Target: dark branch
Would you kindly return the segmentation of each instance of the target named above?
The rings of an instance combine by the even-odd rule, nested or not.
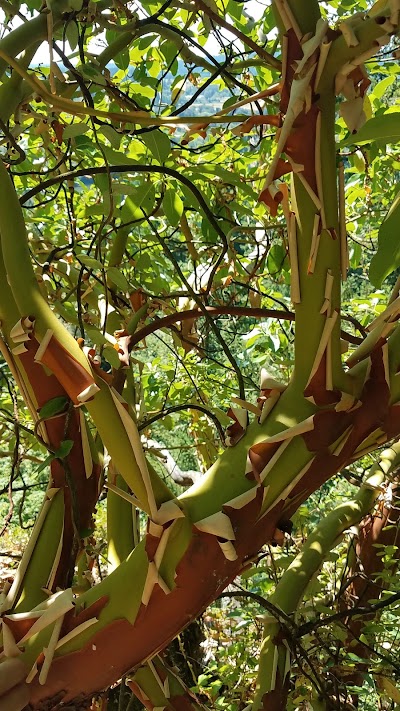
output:
[[[299,627],[296,634],[298,638],[315,631],[319,627],[328,625],[335,621],[339,621],[343,619],[348,619],[355,616],[362,616],[369,615],[389,606],[400,600],[400,592],[397,592],[389,597],[367,606],[357,606],[353,608],[340,611],[332,615],[316,620],[307,622]]]
[[[197,199],[200,206],[209,219],[213,227],[221,238],[223,243],[227,247],[227,240],[225,234],[203,196],[200,190],[187,178],[175,170],[164,166],[133,164],[116,165],[91,167],[66,172],[48,179],[33,188],[22,195],[19,202],[23,206],[36,195],[46,189],[63,181],[85,176],[102,174],[107,173],[122,173],[126,172],[137,173],[157,173],[163,175],[168,175],[179,181],[189,189]]]
[[[258,308],[231,306],[206,306],[205,308],[209,317],[217,317],[221,315],[246,316],[253,318],[274,318],[278,320],[282,320],[295,321],[295,315],[293,312],[262,308]],[[204,313],[198,309],[194,309],[175,313],[162,318],[157,319],[146,325],[132,335],[130,342],[130,348],[131,348],[152,333],[160,329],[165,328],[182,321],[204,317]],[[341,330],[342,337],[355,345],[359,345],[364,340]]]
[[[203,406],[191,403],[172,406],[161,411],[155,415],[146,419],[138,425],[138,430],[141,431],[155,422],[175,412],[191,409],[198,410],[207,416],[214,424],[220,436],[222,442],[224,442],[225,438],[224,430],[218,418],[210,410]]]

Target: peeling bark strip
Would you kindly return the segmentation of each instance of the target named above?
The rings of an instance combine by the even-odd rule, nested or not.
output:
[[[300,281],[297,249],[296,222],[296,218],[294,213],[291,213],[289,227],[289,249],[291,268],[291,298],[293,303],[297,304],[301,302],[301,296]]]
[[[381,598],[383,589],[380,574],[385,569],[385,564],[381,546],[394,546],[392,573],[398,568],[400,551],[399,544],[400,529],[399,524],[400,511],[399,502],[399,485],[395,475],[396,483],[386,485],[375,510],[364,517],[351,544],[352,550],[349,557],[353,562],[348,574],[349,585],[342,596],[342,609],[368,605],[371,600],[377,600]],[[363,627],[376,617],[376,613],[362,617],[351,616],[346,623],[349,633],[345,646],[366,662],[342,678],[347,685],[361,686],[363,682],[364,668],[368,669],[368,661],[371,655],[371,649],[360,641]],[[389,450],[382,452],[382,459],[385,463],[385,455],[393,453]],[[356,708],[358,708],[358,697],[354,696],[352,700]],[[395,447],[398,451],[398,442]]]
[[[163,660],[159,655],[149,663],[138,670],[134,675],[133,679],[128,679],[126,683],[148,711],[160,711],[167,707],[175,711],[207,711],[192,692],[188,689],[183,681],[177,675]]]
[[[260,494],[241,509],[232,509],[230,517],[236,538],[235,546],[238,556],[236,561],[229,561],[224,555],[215,536],[194,530],[190,544],[176,569],[175,587],[167,596],[156,584],[147,606],[141,606],[134,625],[122,618],[116,619],[105,629],[94,634],[85,649],[53,660],[47,680],[45,696],[34,679],[32,685],[32,701],[40,709],[39,699],[52,698],[60,684],[69,689],[63,700],[68,701],[81,694],[89,696],[98,684],[98,676],[101,671],[103,687],[108,686],[123,667],[125,671],[140,664],[143,659],[153,655],[175,637],[182,625],[183,616],[187,624],[219,594],[242,566],[245,558],[258,550],[265,535],[272,536],[275,527],[274,518],[279,519],[279,510],[271,517],[271,521],[253,524],[261,503]],[[108,656],[110,647],[113,649],[113,668],[103,662]],[[248,525],[252,526],[252,540],[249,548]],[[210,571],[218,571],[217,575],[210,575]]]
[[[112,673],[102,661],[108,653],[109,645],[115,643],[114,663],[121,674],[165,645],[181,627],[183,616],[188,623],[240,569],[248,556],[255,552],[265,538],[272,535],[283,509],[290,515],[291,501],[296,500],[296,505],[332,473],[352,459],[355,450],[376,428],[377,421],[384,423],[390,418],[388,404],[389,391],[386,385],[382,349],[378,347],[373,354],[370,377],[366,382],[360,400],[362,405],[351,412],[321,411],[314,416],[312,429],[300,425],[301,435],[311,453],[309,461],[271,503],[266,515],[260,516],[264,486],[259,484],[241,497],[240,501],[230,501],[224,507],[225,514],[214,514],[195,524],[189,545],[177,566],[173,590],[166,589],[155,576],[157,568],[153,566],[151,590],[140,608],[134,624],[123,619],[116,619],[101,630],[93,623],[93,634],[86,649],[54,658],[48,675],[46,687],[49,697],[59,691],[59,683],[68,684],[69,691],[64,700],[69,700],[83,690],[89,695],[98,681],[99,667],[103,668],[102,685],[110,684]],[[284,432],[273,437],[271,446],[268,441],[249,447],[249,458],[259,451],[260,462],[256,465],[253,459],[253,471],[261,472],[283,444],[288,451],[292,441]],[[221,549],[219,537],[230,540],[234,534],[233,544],[238,557],[236,561],[229,560]],[[149,532],[159,542],[162,532],[150,524]],[[34,699],[44,698],[33,679]],[[76,680],[76,671],[85,666],[85,679]],[[342,446],[335,445],[333,455],[329,451],[336,441]],[[210,576],[210,570],[218,571],[216,577]]]
[[[80,412],[75,410],[71,413],[65,412],[54,418],[40,422],[38,429],[45,442],[56,451],[64,439],[69,439],[75,442],[65,461],[71,474],[71,480],[67,481],[65,469],[62,463],[56,459],[51,462],[51,478],[42,509],[24,554],[12,587],[5,599],[1,608],[5,610],[16,604],[26,585],[31,586],[28,568],[36,545],[45,530],[44,524],[51,507],[59,504],[53,499],[58,490],[63,489],[63,497],[61,533],[55,560],[49,562],[45,580],[40,583],[52,593],[59,587],[65,587],[71,564],[71,552],[76,529],[83,531],[91,528],[93,510],[97,500],[101,468],[98,462],[94,462],[90,448],[86,428],[83,432]],[[24,341],[25,351],[16,358],[16,365],[20,370],[22,378],[27,378],[35,401],[32,404],[38,421],[37,413],[49,401],[57,397],[64,397],[68,400],[67,394],[56,378],[44,372],[43,367],[33,360],[38,344],[32,333],[34,322],[33,318],[27,317],[16,324],[12,330],[13,338],[22,338],[24,333],[29,333],[29,339]],[[72,493],[71,486],[74,490],[75,497],[79,502],[79,510],[73,511]],[[39,588],[36,594],[42,598],[43,594]]]
[[[233,446],[242,438],[246,431],[248,423],[248,416],[247,411],[241,408],[230,408],[227,413],[235,422],[227,428],[226,435],[225,444],[228,446]]]
[[[48,329],[37,350],[35,357],[36,361],[48,367],[68,393],[76,405],[82,404],[93,398],[99,389],[90,373],[59,343],[52,330]]]

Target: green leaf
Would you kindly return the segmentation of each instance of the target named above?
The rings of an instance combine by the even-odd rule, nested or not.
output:
[[[254,575],[259,575],[259,571],[257,567],[252,567],[244,570],[240,575],[242,579],[251,579],[249,578],[256,576]]]
[[[174,227],[178,225],[183,212],[183,203],[175,188],[168,188],[165,192],[163,200],[163,206],[165,214],[169,221],[170,225]]]
[[[121,363],[118,354],[117,350],[115,349],[111,346],[107,346],[104,350],[103,353],[104,357],[110,364],[113,368],[117,369],[120,367]]]
[[[145,86],[142,84],[131,84],[130,89],[133,95],[137,97],[143,97],[149,99],[154,99],[154,90],[149,86]],[[144,102],[140,102],[141,104]]]
[[[275,275],[281,271],[284,263],[287,256],[284,247],[280,244],[274,244],[271,248],[268,255],[267,262],[267,266],[268,270],[271,275]]]
[[[383,222],[379,230],[378,237],[378,248],[376,253],[372,258],[370,266],[369,275],[370,280],[374,286],[379,287],[384,279],[400,265],[400,246],[399,235],[400,213],[400,192],[399,190],[386,218]]]
[[[64,411],[66,406],[68,402],[68,398],[64,396],[59,396],[47,401],[39,411],[39,415],[40,419],[46,419]]]
[[[108,342],[104,335],[97,329],[92,328],[88,329],[84,329],[86,330],[86,334],[88,338],[93,344],[98,345],[103,345],[108,344]]]
[[[163,428],[167,430],[168,431],[172,431],[172,430],[174,427],[174,421],[171,415],[167,415],[163,418],[162,423]]]
[[[36,471],[37,475],[38,474],[42,471],[48,466],[50,465],[54,458],[54,457],[52,454],[50,455],[44,459],[38,467]]]
[[[72,123],[68,125],[64,128],[63,135],[63,140],[67,140],[67,139],[76,137],[84,134],[90,130],[90,126],[89,126],[83,122],[76,123]]]
[[[349,136],[346,140],[342,142],[342,145],[359,144],[381,140],[387,143],[395,143],[400,140],[400,111],[393,113],[389,113],[374,117],[365,123],[365,124],[356,134]]]
[[[215,408],[211,408],[212,411],[218,418],[223,427],[226,427],[232,424],[232,419],[228,416],[226,412],[221,409],[217,407],[213,407]]]
[[[128,184],[124,182],[114,182],[112,191],[114,196],[119,195],[123,195],[125,196],[134,194],[136,189],[134,185]]]
[[[78,26],[76,21],[72,20],[67,23],[65,27],[65,32],[66,38],[73,52],[76,48],[79,40],[79,31]]]
[[[103,215],[107,214],[109,210],[106,206],[103,201],[103,203],[97,204],[92,204],[86,207],[85,211],[85,215],[88,216],[99,215]],[[95,267],[90,267],[93,268]]]
[[[127,198],[121,212],[122,221],[140,220],[150,214],[154,207],[155,195],[155,190],[153,185],[150,181],[146,181],[137,187],[133,194],[128,197]]]
[[[83,76],[97,84],[102,86],[106,86],[107,82],[104,76],[100,72],[97,67],[90,63],[88,63],[83,65],[79,68]]]
[[[198,678],[197,685],[200,687],[205,687],[209,684],[210,676],[207,674],[200,674]]]
[[[169,65],[173,62],[176,55],[176,48],[174,44],[170,40],[166,40],[159,45],[159,50],[163,55],[167,61],[168,65]]]
[[[173,83],[171,89],[171,103],[175,103],[177,97],[182,95],[181,94],[182,90],[187,80],[187,78],[186,77],[182,78],[177,77],[175,81]]]
[[[121,140],[121,136],[112,126],[106,125],[102,125],[98,130],[99,133],[102,133],[109,142],[114,149],[118,150]]]
[[[347,655],[348,658],[352,661],[359,663],[364,661],[363,658],[360,657],[356,654],[352,652],[348,652]]]
[[[107,160],[110,164],[119,165],[130,165],[135,166],[138,162],[137,160],[132,158],[120,151],[115,150],[107,146],[103,146],[103,151]]]
[[[87,538],[94,534],[93,533],[93,528],[83,528],[79,530],[80,538]]]
[[[77,255],[79,259],[80,262],[90,269],[103,269],[103,267],[102,263],[98,260],[92,257],[85,255]]]
[[[130,286],[126,278],[119,268],[115,267],[111,267],[107,269],[107,276],[110,281],[116,286],[125,292],[129,290]]]
[[[125,72],[128,68],[130,63],[129,51],[128,50],[124,50],[115,56],[114,60],[117,67]]]
[[[393,75],[386,77],[376,84],[376,86],[374,87],[372,95],[377,98],[382,98],[387,90],[391,85],[394,81],[396,77]]]
[[[170,153],[171,147],[170,141],[167,135],[159,130],[157,129],[142,135],[142,140],[150,151],[155,159],[161,164],[165,162]]]
[[[38,474],[51,464],[54,459],[65,459],[69,454],[74,444],[74,440],[65,440],[61,442],[60,447],[56,450],[54,454],[51,454],[44,459],[41,463],[35,472]]]
[[[63,440],[60,445],[60,446],[56,451],[54,454],[54,457],[60,459],[64,459],[68,456],[71,451],[73,446],[74,446],[74,441],[72,440]]]
[[[139,44],[139,48],[140,50],[144,50],[148,48],[152,43],[154,41],[155,37],[154,33],[152,33],[140,39]]]

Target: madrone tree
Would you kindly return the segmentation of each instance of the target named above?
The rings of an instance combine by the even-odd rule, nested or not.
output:
[[[277,588],[272,602],[283,616],[267,616],[253,709],[285,709],[293,650],[281,624],[290,625],[307,583],[343,530],[370,512],[399,458],[395,439],[400,435],[399,283],[386,303],[359,321],[341,316],[341,294],[346,293],[350,257],[353,268],[372,259],[369,276],[375,287],[400,264],[397,245],[400,208],[394,197],[398,163],[390,145],[400,138],[399,114],[380,100],[394,78],[400,0],[357,1],[273,0],[256,22],[243,1],[195,0],[123,2],[70,0],[20,3],[1,0],[5,26],[0,44],[0,121],[2,153],[0,168],[0,291],[1,352],[32,421],[25,434],[48,450],[49,484],[15,578],[3,588],[0,704],[3,709],[88,709],[101,692],[127,674],[128,685],[148,708],[188,709],[199,704],[158,655],[254,558],[262,546],[283,531],[300,504],[334,475],[372,451],[381,453],[355,499],[343,504],[322,523]],[[204,364],[211,355],[214,373],[229,373],[233,401],[223,449],[197,484],[178,495],[145,457],[138,429],[151,426],[142,415],[137,349],[159,329],[172,334],[180,363]],[[288,352],[277,360],[268,338],[259,349],[254,369],[261,366],[261,393],[255,397],[250,362],[241,367],[239,345],[222,327],[226,313],[235,319],[264,319],[274,338],[285,332]],[[94,508],[107,490],[108,576],[95,584],[87,571],[90,566]],[[210,370],[198,388],[161,412],[193,410],[205,432],[205,412],[222,429],[213,395],[202,396]],[[330,708],[329,693],[315,700],[315,708]],[[48,47],[48,61],[34,59],[39,47]],[[9,407],[7,418],[15,423],[16,407]],[[373,97],[372,83],[386,82]],[[148,521],[142,537],[137,521]]]

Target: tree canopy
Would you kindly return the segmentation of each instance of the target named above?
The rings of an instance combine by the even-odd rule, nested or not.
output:
[[[15,576],[3,583],[0,701],[11,709],[105,709],[106,691],[122,678],[147,709],[201,707],[201,703],[169,667],[164,652],[171,640],[241,575],[258,605],[265,605],[258,669],[243,698],[255,709],[361,708],[362,687],[371,683],[380,697],[399,703],[392,663],[372,638],[383,613],[391,631],[397,611],[397,471],[399,463],[400,217],[399,0],[274,0],[262,6],[236,0],[168,0],[161,2],[0,0],[4,23],[0,44],[0,228],[1,412],[5,533],[24,509],[35,522]],[[308,620],[298,618],[311,579],[322,568],[318,605]],[[341,558],[341,581],[332,592],[326,582],[333,556]],[[286,542],[291,551],[282,565],[262,546]],[[265,556],[274,583],[264,588],[259,580]],[[346,531],[361,526],[347,548]],[[321,615],[333,618],[320,634]],[[349,655],[342,664],[338,644]],[[368,663],[376,675],[367,679]]]

